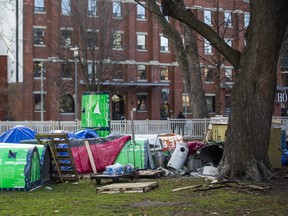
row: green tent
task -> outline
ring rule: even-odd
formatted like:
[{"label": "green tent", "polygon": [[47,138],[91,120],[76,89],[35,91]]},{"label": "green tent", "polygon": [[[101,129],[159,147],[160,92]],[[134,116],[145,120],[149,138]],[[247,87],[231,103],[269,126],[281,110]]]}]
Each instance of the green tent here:
[{"label": "green tent", "polygon": [[28,191],[41,185],[41,176],[40,159],[39,152],[37,146],[33,145],[17,144],[1,143],[0,146],[0,190],[13,190]]}]

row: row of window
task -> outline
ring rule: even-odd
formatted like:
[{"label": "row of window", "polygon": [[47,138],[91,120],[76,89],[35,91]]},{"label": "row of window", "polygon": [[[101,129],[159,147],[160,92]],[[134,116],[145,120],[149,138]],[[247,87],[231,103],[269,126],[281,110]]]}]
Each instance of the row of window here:
[{"label": "row of window", "polygon": [[[43,73],[43,77],[45,77],[46,76],[45,71],[46,73],[45,67],[45,63],[42,61],[35,61],[34,64],[34,77],[41,77],[41,73]],[[66,62],[61,64],[61,77],[64,78],[71,78],[72,76],[71,67],[70,63]],[[147,70],[146,65],[142,65],[140,64],[138,65],[137,66],[137,80],[147,80]],[[169,81],[169,73],[168,66],[161,66],[160,69],[160,80],[165,81]],[[116,65],[113,69],[112,79],[122,79],[122,70],[121,65]],[[88,78],[92,80],[92,63],[88,63],[87,67],[88,71]],[[95,65],[95,73],[97,78],[97,65]]]},{"label": "row of window", "polygon": [[[75,111],[74,99],[71,95],[67,94],[67,95],[62,96],[60,102],[60,112],[63,113],[74,113]],[[146,93],[138,93],[137,96],[137,111],[144,112],[142,111],[147,111],[147,104],[148,94]],[[206,96],[207,108],[209,113],[215,113],[215,96],[213,95],[209,95],[211,96]],[[182,99],[182,104],[183,112],[186,113],[191,113],[191,107],[188,95],[184,93]],[[42,104],[41,98],[41,94],[35,93],[34,96],[34,110],[37,111],[41,111],[41,102]],[[230,96],[225,96],[225,106],[226,108],[230,108]],[[43,107],[45,111],[45,94],[43,94]]]},{"label": "row of window", "polygon": [[[34,29],[34,45],[39,46],[45,46],[45,33],[46,27],[38,27],[40,26],[32,28]],[[74,30],[67,28],[63,29],[61,29],[61,37],[62,35],[61,45],[62,47],[66,47],[68,48],[72,46],[72,31]],[[90,49],[97,48],[99,43],[97,35],[97,31],[87,31],[87,47]],[[147,50],[147,33],[137,33],[137,50]],[[123,40],[123,32],[114,32],[113,36],[113,40],[112,49],[123,49],[122,38]],[[169,52],[169,50],[168,39],[160,34],[160,51],[163,52]]]},{"label": "row of window", "polygon": [[[224,27],[232,27],[233,25],[233,12],[231,11],[224,11],[224,18],[223,16],[224,23],[223,21]],[[204,23],[206,23],[208,25],[213,26],[212,11],[210,10],[204,10]],[[250,14],[248,13],[244,13],[244,27],[246,28],[249,24],[250,18]]]},{"label": "row of window", "polygon": [[[121,18],[122,16],[122,3],[119,1],[116,1],[112,2],[112,16],[115,18]],[[61,14],[64,15],[71,15],[72,13],[71,0],[61,0]],[[87,0],[87,12],[89,16],[97,16],[97,0]],[[41,12],[41,13],[45,12],[45,0],[34,0],[34,12],[38,13]],[[145,8],[141,5],[137,4],[137,19],[144,20],[146,19],[146,13]]]}]

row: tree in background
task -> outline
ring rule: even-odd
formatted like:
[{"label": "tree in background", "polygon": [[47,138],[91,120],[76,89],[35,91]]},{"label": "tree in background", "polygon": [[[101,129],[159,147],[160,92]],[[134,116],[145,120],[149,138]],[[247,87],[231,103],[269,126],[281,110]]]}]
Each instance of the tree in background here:
[{"label": "tree in background", "polygon": [[218,169],[219,177],[238,178],[258,180],[262,180],[271,176],[273,170],[268,157],[268,149],[270,134],[276,88],[278,58],[284,35],[288,22],[288,1],[284,0],[272,1],[274,0],[250,0],[249,6],[250,10],[250,22],[246,32],[246,45],[242,51],[236,50],[229,46],[221,36],[210,27],[196,17],[191,10],[186,10],[184,1],[180,0],[162,0],[161,4],[163,9],[164,15],[168,15],[186,24],[203,36],[228,60],[237,72],[234,83],[231,99],[231,110],[225,143],[224,155]]},{"label": "tree in background", "polygon": [[[205,94],[202,85],[199,57],[198,53],[198,49],[196,41],[195,36],[191,28],[185,24],[182,24],[182,32],[177,31],[165,17],[156,1],[146,1],[147,7],[153,14],[159,24],[162,28],[163,34],[169,41],[175,55],[178,63],[188,91],[187,91],[190,99],[191,113],[194,118],[203,118],[208,116],[206,99],[205,98]],[[137,1],[140,5],[142,1]],[[182,38],[182,34],[184,35]]]}]

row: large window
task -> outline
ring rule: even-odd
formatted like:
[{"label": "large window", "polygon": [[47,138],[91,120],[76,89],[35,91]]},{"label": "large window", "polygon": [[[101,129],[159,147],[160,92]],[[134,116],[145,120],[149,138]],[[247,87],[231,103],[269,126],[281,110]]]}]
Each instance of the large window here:
[{"label": "large window", "polygon": [[34,27],[34,45],[45,45],[45,28],[43,27]]},{"label": "large window", "polygon": [[244,27],[247,28],[249,24],[250,20],[250,14],[248,13],[244,13]]},{"label": "large window", "polygon": [[145,10],[145,9],[142,5],[138,4],[137,5],[137,19],[144,20],[146,19]]},{"label": "large window", "polygon": [[137,50],[146,50],[146,34],[137,34]]},{"label": "large window", "polygon": [[34,0],[34,12],[45,12],[45,0]]},{"label": "large window", "polygon": [[94,63],[94,72],[93,71],[93,63],[88,63],[87,68],[88,66],[88,79],[92,79],[92,74],[94,73],[94,78],[97,79],[97,64]]},{"label": "large window", "polygon": [[113,35],[113,49],[122,49],[122,32],[115,32]]},{"label": "large window", "polygon": [[233,69],[231,68],[225,68],[225,76],[228,80],[228,81],[232,82],[233,80]]},{"label": "large window", "polygon": [[225,39],[226,44],[230,46],[231,47],[233,47],[233,42],[232,44],[233,40],[232,38],[225,38],[224,41]]},{"label": "large window", "polygon": [[75,112],[74,99],[71,95],[67,94],[68,95],[63,95],[60,99],[60,113],[73,113]]},{"label": "large window", "polygon": [[62,1],[61,5],[62,15],[70,15],[71,13],[71,0],[62,0]]},{"label": "large window", "polygon": [[146,80],[147,79],[146,76],[146,65],[137,65],[137,79],[140,80]]},{"label": "large window", "polygon": [[122,16],[121,3],[122,2],[113,2],[113,16],[114,18],[118,18]]},{"label": "large window", "polygon": [[207,109],[209,113],[215,113],[215,95],[206,95]]},{"label": "large window", "polygon": [[213,82],[214,74],[213,73],[213,69],[211,68],[205,68],[205,82]]},{"label": "large window", "polygon": [[89,49],[95,49],[97,46],[97,32],[93,31],[87,31],[87,45]]},{"label": "large window", "polygon": [[[34,110],[37,111],[41,111],[41,102],[42,104],[41,99],[41,92],[37,93],[39,92],[36,93],[35,91],[34,96]],[[45,94],[43,94],[43,112],[45,109]]]},{"label": "large window", "polygon": [[163,81],[169,81],[169,71],[167,66],[161,66],[160,73],[160,80]]},{"label": "large window", "polygon": [[71,39],[72,31],[69,29],[61,29],[62,41],[62,46],[65,47],[70,47],[71,45]]},{"label": "large window", "polygon": [[112,79],[115,80],[121,80],[122,78],[122,65],[120,64],[115,64],[113,67]]},{"label": "large window", "polygon": [[61,73],[61,77],[64,78],[71,78],[71,67],[69,63],[68,62],[63,64],[62,63]]},{"label": "large window", "polygon": [[233,22],[233,18],[232,20],[233,17],[232,14],[233,16],[232,12],[226,12],[228,11],[224,12],[224,23],[226,27],[232,27]]},{"label": "large window", "polygon": [[182,109],[183,113],[191,113],[191,107],[190,98],[187,93],[183,93],[182,100],[182,107],[183,107]]},{"label": "large window", "polygon": [[96,16],[97,12],[97,1],[95,0],[88,0],[88,15],[91,16]]},{"label": "large window", "polygon": [[210,42],[206,39],[204,39],[204,54],[212,54],[212,46]]},{"label": "large window", "polygon": [[211,13],[211,11],[209,10],[204,10],[204,23],[206,23],[208,25],[212,25],[212,21],[211,16],[212,18]]},{"label": "large window", "polygon": [[41,72],[43,72],[43,77],[45,77],[45,66],[43,61],[35,61],[34,64],[34,77],[41,77]]},{"label": "large window", "polygon": [[168,39],[166,37],[162,36],[160,36],[160,51],[163,52],[168,52],[169,50]]},{"label": "large window", "polygon": [[147,111],[147,93],[140,93],[138,94],[137,95],[137,111]]}]

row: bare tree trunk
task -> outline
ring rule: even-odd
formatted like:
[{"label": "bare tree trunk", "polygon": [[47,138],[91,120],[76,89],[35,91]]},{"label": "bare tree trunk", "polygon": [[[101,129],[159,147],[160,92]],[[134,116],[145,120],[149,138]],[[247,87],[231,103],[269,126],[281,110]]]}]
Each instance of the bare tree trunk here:
[{"label": "bare tree trunk", "polygon": [[[287,26],[287,15],[285,21],[281,17],[276,4],[272,3],[274,1],[266,1],[260,4],[260,1],[254,1],[254,4],[251,3],[251,9],[254,13],[251,22],[251,27],[248,31],[247,46],[242,55],[240,64],[241,66],[238,71],[236,82],[233,88],[232,97],[231,112],[225,145],[224,156],[219,168],[219,176],[224,177],[238,178],[242,177],[250,179],[259,180],[265,179],[270,174],[271,166],[268,156],[268,149],[271,127],[271,122],[273,113],[274,101],[276,90],[277,68],[277,62],[283,35],[285,30],[284,26]],[[286,4],[286,11],[288,8],[288,4]]]},{"label": "bare tree trunk", "polygon": [[276,88],[277,68],[278,58],[285,30],[288,24],[288,0],[250,0],[250,24],[246,32],[246,46],[242,53],[228,46],[222,38],[211,28],[195,17],[191,11],[182,9],[183,0],[163,0],[162,5],[165,15],[169,15],[188,25],[211,42],[211,43],[234,67],[237,71],[237,74],[231,97],[231,110],[225,144],[224,154],[218,170],[220,177],[239,178],[258,180],[264,180],[272,171],[268,156],[268,148]]}]

